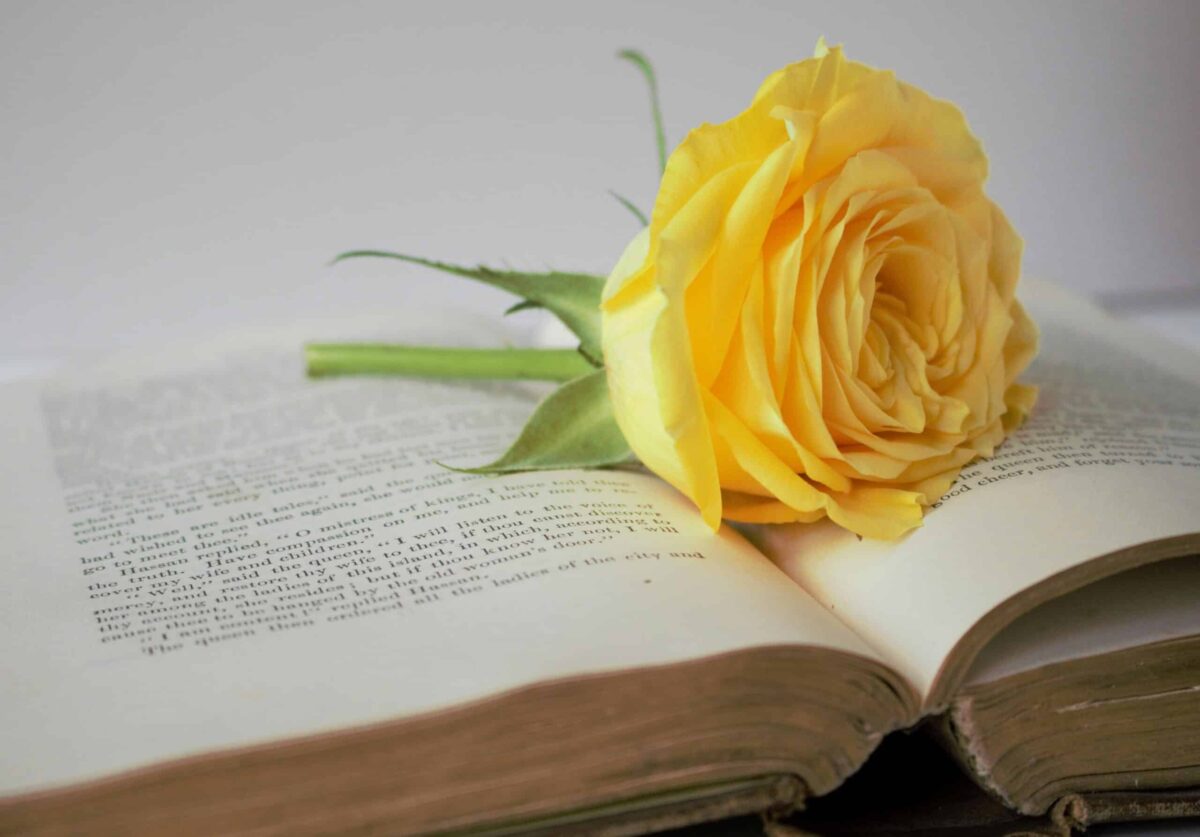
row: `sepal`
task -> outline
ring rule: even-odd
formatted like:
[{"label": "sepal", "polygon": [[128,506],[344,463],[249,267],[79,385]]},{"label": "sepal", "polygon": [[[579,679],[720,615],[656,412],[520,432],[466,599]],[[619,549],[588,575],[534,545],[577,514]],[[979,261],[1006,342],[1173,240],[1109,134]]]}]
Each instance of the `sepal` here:
[{"label": "sepal", "polygon": [[478,474],[497,474],[523,471],[602,467],[620,464],[631,459],[631,450],[615,420],[609,396],[605,370],[599,369],[568,382],[547,397],[538,405],[515,442],[500,458],[489,464],[474,468],[453,468],[459,471]]},{"label": "sepal", "polygon": [[643,212],[630,200],[624,196],[610,189],[608,193],[638,220],[642,227],[649,227],[649,220]]},{"label": "sepal", "polygon": [[495,270],[486,266],[464,267],[424,258],[386,251],[363,250],[344,253],[338,256],[333,263],[354,258],[389,258],[427,267],[447,273],[476,280],[521,297],[527,302],[545,308],[559,318],[567,328],[580,339],[580,352],[595,366],[602,365],[600,302],[605,278],[588,274],[552,271],[541,273]]}]

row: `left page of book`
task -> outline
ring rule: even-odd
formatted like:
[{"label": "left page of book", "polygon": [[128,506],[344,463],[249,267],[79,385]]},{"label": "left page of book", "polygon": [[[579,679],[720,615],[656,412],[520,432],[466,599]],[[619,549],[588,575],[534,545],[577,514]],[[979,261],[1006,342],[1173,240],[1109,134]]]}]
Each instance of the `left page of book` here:
[{"label": "left page of book", "polygon": [[[438,462],[467,466],[489,461],[514,438],[545,387],[511,384],[370,379],[305,380],[300,349],[303,337],[346,337],[328,324],[223,341],[4,387],[0,439],[0,521],[4,582],[0,589],[0,796],[51,788],[198,753],[350,727],[445,707],[545,679],[696,658],[739,648],[789,643],[822,645],[869,657],[874,653],[733,532],[708,532],[691,506],[654,478],[626,471],[566,472],[483,478],[449,471]],[[437,315],[389,332],[412,342],[487,343],[488,330],[472,324],[447,335]]]}]

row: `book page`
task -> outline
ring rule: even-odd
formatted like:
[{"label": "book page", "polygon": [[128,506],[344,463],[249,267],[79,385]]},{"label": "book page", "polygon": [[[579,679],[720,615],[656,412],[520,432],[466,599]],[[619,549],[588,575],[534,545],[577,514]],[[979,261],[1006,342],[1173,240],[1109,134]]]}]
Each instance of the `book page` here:
[{"label": "book page", "polygon": [[828,524],[761,530],[762,545],[784,571],[854,629],[927,696],[934,690],[936,677],[957,641],[980,619],[1007,599],[1055,574],[1105,554],[1153,540],[1196,533],[1200,525],[1200,364],[1185,350],[1128,329],[1081,300],[1047,285],[1025,283],[1022,293],[1042,331],[1042,351],[1026,378],[1041,387],[1033,417],[988,460],[968,466],[946,496],[929,511],[923,527],[896,544],[861,540]]},{"label": "book page", "polygon": [[[568,472],[489,478],[458,474],[436,464],[476,465],[493,459],[516,435],[545,387],[388,379],[305,380],[300,333],[190,349],[183,358],[159,353],[111,369],[4,387],[1,442],[4,583],[0,588],[0,796],[51,787],[181,756],[386,720],[462,702],[544,679],[696,658],[739,648],[786,643],[816,644],[869,656],[874,653],[733,532],[708,532],[690,504],[652,477],[626,471]],[[409,342],[448,341],[441,316],[400,331]]]},{"label": "book page", "polygon": [[1188,556],[1123,571],[1033,608],[999,633],[972,663],[965,685],[986,683],[1054,663],[1190,636],[1200,636],[1200,556]]}]

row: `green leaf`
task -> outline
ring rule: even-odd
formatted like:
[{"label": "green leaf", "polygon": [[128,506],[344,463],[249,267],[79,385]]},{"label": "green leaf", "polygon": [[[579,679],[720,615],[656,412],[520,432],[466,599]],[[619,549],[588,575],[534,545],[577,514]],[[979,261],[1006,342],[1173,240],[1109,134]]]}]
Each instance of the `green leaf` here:
[{"label": "green leaf", "polygon": [[631,49],[624,49],[617,53],[618,57],[628,61],[640,70],[644,77],[649,89],[656,144],[659,160],[660,174],[665,171],[667,157],[665,136],[655,73],[651,64],[644,54],[639,51]]},{"label": "green leaf", "polygon": [[528,300],[524,300],[514,304],[505,310],[503,315],[507,316],[526,310],[535,309],[539,309],[543,307],[541,304]]},{"label": "green leaf", "polygon": [[551,271],[543,273],[495,270],[484,266],[465,267],[409,255],[385,251],[364,250],[344,253],[334,259],[333,264],[353,258],[388,258],[423,266],[451,274],[476,280],[521,297],[554,313],[580,340],[580,350],[596,366],[602,362],[600,314],[600,301],[605,278],[587,274]]},{"label": "green leaf", "polygon": [[608,391],[605,370],[599,369],[564,384],[539,404],[514,443],[500,458],[490,464],[475,468],[453,469],[475,474],[498,474],[524,471],[600,467],[618,464],[630,459],[631,451],[614,418]]},{"label": "green leaf", "polygon": [[613,197],[623,206],[638,219],[643,226],[649,226],[649,221],[643,212],[631,201],[613,190],[609,190],[609,194]]}]

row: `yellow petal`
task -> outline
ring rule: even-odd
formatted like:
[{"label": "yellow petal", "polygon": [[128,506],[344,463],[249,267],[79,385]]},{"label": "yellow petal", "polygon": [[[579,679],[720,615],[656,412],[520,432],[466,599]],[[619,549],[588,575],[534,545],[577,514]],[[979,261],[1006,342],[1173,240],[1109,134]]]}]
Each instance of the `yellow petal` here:
[{"label": "yellow petal", "polygon": [[803,512],[815,512],[825,507],[828,497],[803,478],[794,472],[749,431],[733,412],[712,395],[707,395],[705,403],[715,431],[723,437],[740,466],[773,495],[789,506]]},{"label": "yellow petal", "polygon": [[826,516],[824,510],[809,512],[798,511],[776,499],[743,494],[737,492],[725,491],[724,496],[724,506],[727,519],[738,522],[762,524],[793,523],[797,522],[812,523]]},{"label": "yellow petal", "polygon": [[617,422],[634,452],[648,467],[693,500],[700,509],[706,522],[715,530],[721,518],[720,491],[707,422],[695,384],[686,347],[687,337],[681,310],[672,307],[663,293],[649,293],[622,307],[616,315],[604,317],[604,348],[610,396]]},{"label": "yellow petal", "polygon": [[923,508],[922,503],[923,495],[917,492],[891,488],[859,487],[845,495],[837,495],[827,509],[828,516],[837,524],[864,537],[893,540],[922,525]]},{"label": "yellow petal", "polygon": [[608,277],[603,290],[602,300],[606,303],[619,295],[632,282],[639,279],[646,280],[652,274],[644,268],[649,249],[650,233],[649,228],[643,228],[629,243]]}]

